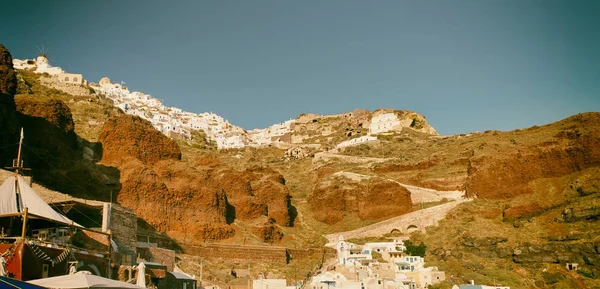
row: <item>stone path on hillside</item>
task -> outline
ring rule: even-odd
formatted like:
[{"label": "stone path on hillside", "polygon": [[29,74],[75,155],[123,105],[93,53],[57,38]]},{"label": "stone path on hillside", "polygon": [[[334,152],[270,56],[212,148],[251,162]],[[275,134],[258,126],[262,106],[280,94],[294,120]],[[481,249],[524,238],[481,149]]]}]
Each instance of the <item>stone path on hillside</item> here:
[{"label": "stone path on hillside", "polygon": [[325,246],[333,246],[341,234],[346,239],[356,238],[373,237],[381,236],[388,233],[407,233],[413,230],[419,230],[424,231],[426,227],[437,225],[440,220],[444,219],[449,211],[462,203],[472,201],[469,199],[463,199],[417,211],[393,218],[367,226],[353,230],[344,232],[340,232],[326,235],[324,237],[328,239],[328,244]]},{"label": "stone path on hillside", "polygon": [[368,157],[350,156],[327,152],[320,152],[316,153],[312,161],[314,166],[317,161],[322,160],[326,161],[330,159],[335,158],[343,160],[347,162],[358,163],[379,163],[388,161],[394,158],[380,158]]},{"label": "stone path on hillside", "polygon": [[[384,178],[394,182],[408,189],[411,193],[411,199],[414,204],[418,203],[433,202],[438,202],[445,198],[449,200],[458,200],[462,199],[464,195],[464,191],[440,191],[432,189],[420,187],[404,184],[392,179]],[[360,174],[351,172],[340,171],[332,175],[342,175],[353,180],[358,181],[371,178],[376,176]]]}]

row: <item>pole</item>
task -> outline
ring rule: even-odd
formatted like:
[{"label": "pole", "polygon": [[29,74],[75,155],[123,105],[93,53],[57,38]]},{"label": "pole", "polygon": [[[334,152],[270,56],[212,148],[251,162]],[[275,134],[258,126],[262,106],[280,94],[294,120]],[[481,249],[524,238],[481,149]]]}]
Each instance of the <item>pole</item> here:
[{"label": "pole", "polygon": [[248,283],[247,288],[250,289],[251,289],[251,278],[252,280],[250,264],[248,264]]},{"label": "pole", "polygon": [[[15,180],[15,196],[16,200],[17,210],[19,212],[20,208],[23,204],[21,204],[19,196],[19,187],[18,180],[19,170],[21,167],[21,152],[22,148],[23,132],[23,128],[21,128],[21,135],[20,139],[19,144],[17,159],[16,163],[14,167],[15,171],[15,176],[14,174]],[[25,226],[26,214],[25,212],[24,224],[22,225]],[[25,233],[23,231],[23,239]]]},{"label": "pole", "polygon": [[108,240],[108,262],[107,275],[109,279],[112,277],[111,263],[112,251],[112,233],[110,229],[108,232],[109,233]]},{"label": "pole", "polygon": [[18,176],[19,170],[21,166],[21,153],[23,138],[23,128],[21,128],[21,136],[20,138],[18,151],[17,162],[15,166],[15,178]]},{"label": "pole", "polygon": [[28,209],[29,208],[25,207],[23,213],[23,221],[22,234],[22,238],[24,241],[26,234],[26,229],[27,221]]},{"label": "pole", "polygon": [[201,266],[200,275],[200,284],[199,289],[203,289],[202,284],[203,286],[203,258],[200,262],[200,268]]}]

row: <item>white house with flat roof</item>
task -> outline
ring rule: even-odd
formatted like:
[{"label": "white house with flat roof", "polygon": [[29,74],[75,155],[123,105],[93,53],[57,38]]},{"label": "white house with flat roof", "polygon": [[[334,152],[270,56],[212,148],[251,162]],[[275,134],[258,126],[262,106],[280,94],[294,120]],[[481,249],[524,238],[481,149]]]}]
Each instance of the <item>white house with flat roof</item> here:
[{"label": "white house with flat roof", "polygon": [[376,134],[389,131],[401,127],[401,123],[396,114],[392,113],[385,113],[372,117],[369,128],[369,134]]}]

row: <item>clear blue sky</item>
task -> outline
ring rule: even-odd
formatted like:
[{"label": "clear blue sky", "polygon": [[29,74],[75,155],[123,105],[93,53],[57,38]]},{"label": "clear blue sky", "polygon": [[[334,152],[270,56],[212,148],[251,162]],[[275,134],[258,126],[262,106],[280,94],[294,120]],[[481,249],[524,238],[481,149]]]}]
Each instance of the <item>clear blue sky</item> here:
[{"label": "clear blue sky", "polygon": [[6,46],[15,58],[34,58],[37,46],[49,47],[50,61],[70,72],[83,73],[86,80],[96,82],[103,76],[126,83],[131,89],[151,94],[171,106],[194,112],[212,111],[247,129],[263,127],[295,117],[304,112],[326,114],[346,112],[358,108],[373,110],[381,107],[412,110],[424,115],[442,135],[492,129],[507,130],[552,122],[580,112],[600,111],[600,1],[504,0],[482,1],[357,1],[347,0],[281,1],[148,1],[59,1],[12,1],[3,3],[0,12],[0,42]]}]

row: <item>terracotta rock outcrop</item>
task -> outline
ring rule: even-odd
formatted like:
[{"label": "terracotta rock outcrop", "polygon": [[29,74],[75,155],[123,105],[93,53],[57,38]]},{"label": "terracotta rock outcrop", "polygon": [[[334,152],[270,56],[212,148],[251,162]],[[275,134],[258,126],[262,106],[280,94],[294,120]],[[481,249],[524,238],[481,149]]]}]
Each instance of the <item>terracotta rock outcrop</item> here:
[{"label": "terracotta rock outcrop", "polygon": [[[236,220],[250,220],[267,217],[281,226],[292,226],[295,215],[283,177],[271,169],[258,168],[254,170],[238,171],[226,165],[210,154],[200,155],[193,161],[180,162],[181,153],[176,143],[159,133],[147,122],[131,116],[123,116],[106,121],[100,137],[104,151],[102,162],[119,168],[121,188],[117,200],[123,205],[130,208],[156,230],[177,238],[184,238],[188,241],[216,241],[229,238],[236,234],[232,223]],[[268,239],[276,240],[276,233],[272,232],[273,238]]]},{"label": "terracotta rock outcrop", "polygon": [[103,160],[108,161],[117,161],[125,155],[134,157],[146,164],[152,164],[160,160],[169,159],[181,160],[181,151],[175,142],[158,131],[154,129],[151,123],[136,116],[128,115],[122,115],[112,118],[106,121],[100,135],[99,140],[103,146]]},{"label": "terracotta rock outcrop", "polygon": [[555,137],[565,144],[559,146],[552,143],[546,146],[524,147],[516,153],[504,156],[492,157],[482,157],[472,160],[466,185],[468,195],[496,199],[512,197],[523,194],[531,193],[532,190],[528,184],[535,179],[556,177],[573,173],[591,167],[600,165],[600,113],[588,113],[574,116],[562,122],[569,123],[574,122],[572,128],[560,131]]},{"label": "terracotta rock outcrop", "polygon": [[[163,232],[174,232],[174,235],[185,234],[189,239],[203,241],[225,239],[231,237],[235,233],[234,229],[227,225],[228,201],[224,192],[196,185],[193,180],[187,184],[176,189],[170,188],[154,170],[145,165],[139,160],[130,157],[123,160],[119,167],[121,171],[121,182],[122,188],[117,200],[124,206],[131,208],[135,213],[158,231]],[[162,165],[168,166],[169,162]]]},{"label": "terracotta rock outcrop", "polygon": [[16,92],[17,81],[13,67],[11,53],[0,43],[0,127],[3,129],[0,129],[0,166],[2,167],[10,165],[13,158],[15,159],[16,147],[9,146],[18,142],[19,138],[19,132],[20,124],[14,100],[14,96]]},{"label": "terracotta rock outcrop", "polygon": [[346,215],[354,215],[364,220],[380,220],[400,215],[409,212],[412,207],[412,203],[409,191],[405,188],[394,182],[380,178],[372,178],[360,180],[354,180],[341,175],[332,175],[321,180],[315,187],[308,200],[317,220],[330,224],[336,223],[342,220]]},{"label": "terracotta rock outcrop", "polygon": [[70,108],[61,100],[53,100],[42,101],[31,98],[21,98],[16,100],[17,106],[20,113],[35,117],[42,118],[63,132],[69,134],[74,134],[74,130],[75,126]]}]

